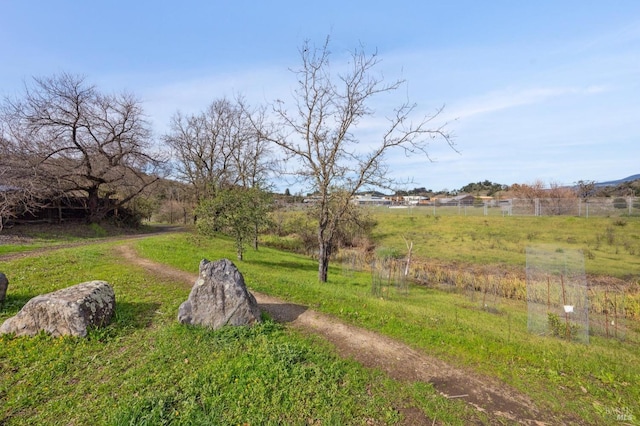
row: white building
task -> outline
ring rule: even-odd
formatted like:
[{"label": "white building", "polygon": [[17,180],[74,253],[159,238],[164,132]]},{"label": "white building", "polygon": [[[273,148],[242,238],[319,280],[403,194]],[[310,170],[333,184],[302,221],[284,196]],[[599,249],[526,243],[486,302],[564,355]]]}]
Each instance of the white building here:
[{"label": "white building", "polygon": [[359,205],[391,205],[391,200],[385,197],[372,195],[355,195],[351,200],[354,204]]}]

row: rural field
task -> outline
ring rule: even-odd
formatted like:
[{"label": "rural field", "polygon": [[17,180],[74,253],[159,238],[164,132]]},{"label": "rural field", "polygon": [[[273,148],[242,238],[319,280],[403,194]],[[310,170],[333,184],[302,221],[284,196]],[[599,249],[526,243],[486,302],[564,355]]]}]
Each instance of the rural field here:
[{"label": "rural field", "polygon": [[640,276],[640,217],[598,217],[546,216],[464,216],[457,214],[454,207],[449,214],[442,214],[442,208],[437,216],[432,216],[430,208],[394,209],[372,209],[372,215],[377,224],[373,235],[380,245],[406,251],[404,238],[413,241],[415,255],[422,258],[473,264],[524,267],[526,263],[526,250],[528,246],[544,245],[564,249],[575,249],[584,251],[586,273],[594,275],[605,275],[638,280]]},{"label": "rural field", "polygon": [[[26,254],[33,241],[4,244],[0,268],[10,279],[8,298],[0,310],[0,322],[15,314],[30,297],[85,281],[101,278],[113,284],[117,300],[116,318],[108,328],[92,331],[87,339],[53,338],[42,335],[32,338],[0,337],[0,424],[461,424],[511,424],[524,419],[530,424],[538,420],[553,424],[635,424],[640,421],[640,344],[634,339],[640,324],[633,307],[637,300],[640,272],[640,220],[636,218],[508,217],[434,217],[417,209],[400,211],[382,210],[371,213],[377,223],[372,234],[378,255],[406,256],[408,240],[413,243],[414,279],[402,292],[390,285],[383,294],[373,294],[371,269],[340,257],[331,264],[328,283],[317,283],[317,265],[310,257],[266,247],[246,252],[244,261],[236,263],[251,290],[329,317],[350,327],[394,339],[419,354],[446,362],[451,371],[469,372],[469,383],[500,383],[536,407],[517,420],[491,409],[481,411],[465,401],[471,392],[456,394],[444,392],[438,380],[422,380],[418,370],[401,376],[385,373],[403,368],[384,358],[363,366],[357,355],[345,357],[339,346],[306,328],[271,320],[267,309],[259,327],[210,331],[179,325],[176,320],[178,306],[189,294],[189,281],[140,266],[122,255],[125,246],[139,257],[195,278],[200,259],[235,258],[234,242],[224,237],[207,238],[188,233],[169,233],[127,240],[99,241],[75,247],[76,241],[65,241],[66,247]],[[466,292],[452,291],[467,274],[483,274],[495,289],[505,282],[521,288],[529,244],[583,250],[587,279],[624,288],[629,307],[625,339],[591,334],[588,345],[553,336],[534,335],[527,331],[527,303],[519,297],[493,299],[492,309],[486,309]],[[56,239],[38,237],[34,244],[50,248]],[[428,279],[447,281],[448,288]]]},{"label": "rural field", "polygon": [[56,2],[4,2],[0,22],[7,35],[0,81],[0,426],[53,425],[275,425],[462,425],[640,425],[640,192],[638,67],[640,1],[600,2],[503,2],[495,9],[476,2],[414,2],[381,6],[331,1],[282,4],[263,2],[201,2],[152,7],[84,2],[83,7],[62,7]]}]

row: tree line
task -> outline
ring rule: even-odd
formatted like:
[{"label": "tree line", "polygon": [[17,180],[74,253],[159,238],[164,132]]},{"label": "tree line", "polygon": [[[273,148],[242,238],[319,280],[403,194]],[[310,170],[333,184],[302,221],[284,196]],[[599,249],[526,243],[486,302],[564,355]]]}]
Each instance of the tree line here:
[{"label": "tree line", "polygon": [[[214,99],[205,110],[188,115],[176,110],[165,134],[155,138],[140,100],[128,92],[105,94],[83,76],[64,73],[47,77],[34,77],[18,97],[5,97],[0,105],[0,228],[14,217],[35,212],[46,205],[82,202],[88,222],[99,222],[116,213],[146,218],[160,209],[167,219],[195,223],[201,233],[225,232],[235,239],[239,260],[248,244],[257,249],[258,234],[268,223],[268,212],[274,203],[269,191],[274,180],[289,178],[312,193],[316,202],[307,210],[315,223],[315,241],[319,281],[327,281],[329,262],[346,230],[368,223],[350,201],[353,195],[364,190],[388,190],[409,184],[391,179],[385,158],[394,149],[409,155],[421,155],[428,161],[428,143],[436,138],[456,149],[445,123],[437,123],[441,108],[428,115],[417,114],[417,105],[402,98],[394,108],[378,113],[371,104],[378,96],[392,94],[405,85],[403,80],[385,81],[376,68],[380,61],[377,52],[367,53],[361,46],[350,52],[347,66],[336,72],[330,63],[329,38],[320,46],[305,42],[299,49],[300,65],[292,70],[298,82],[289,101],[277,100],[257,107],[249,105],[243,97]],[[460,192],[493,195],[506,190],[526,199],[629,195],[640,195],[638,181],[614,188],[601,188],[591,181],[580,181],[570,188],[551,183],[548,188],[544,183],[502,185],[487,180],[462,186]],[[361,140],[357,131],[364,120],[385,122],[373,140]],[[398,195],[426,195],[434,192],[422,187],[394,192]]]},{"label": "tree line", "polygon": [[[152,192],[165,200],[191,203],[192,209],[176,209],[176,214],[191,215],[202,231],[210,232],[223,231],[235,236],[239,259],[248,241],[256,246],[258,233],[272,202],[268,196],[271,181],[289,177],[318,195],[311,212],[316,224],[316,234],[319,281],[327,281],[329,261],[344,223],[357,221],[350,198],[364,188],[390,188],[397,184],[390,176],[385,160],[390,151],[398,150],[408,155],[423,155],[428,162],[428,143],[438,139],[455,149],[451,135],[443,123],[437,122],[442,108],[430,114],[420,114],[416,104],[408,101],[404,92],[397,105],[386,111],[379,111],[371,104],[376,97],[395,93],[405,85],[402,79],[386,81],[377,70],[380,61],[377,52],[369,53],[361,46],[350,51],[345,66],[332,67],[330,42],[328,38],[318,46],[308,41],[299,48],[299,67],[292,69],[297,82],[290,99],[274,101],[262,106],[250,106],[242,97],[214,99],[206,109],[194,114],[174,113],[167,133],[156,140],[144,113],[142,102],[130,93],[105,94],[84,77],[65,73],[43,78],[37,77],[28,83],[20,96],[2,100],[0,111],[0,222],[36,209],[53,200],[83,200],[89,222],[101,221],[116,211],[149,211]],[[383,124],[373,138],[362,141],[357,131],[366,119]]]}]

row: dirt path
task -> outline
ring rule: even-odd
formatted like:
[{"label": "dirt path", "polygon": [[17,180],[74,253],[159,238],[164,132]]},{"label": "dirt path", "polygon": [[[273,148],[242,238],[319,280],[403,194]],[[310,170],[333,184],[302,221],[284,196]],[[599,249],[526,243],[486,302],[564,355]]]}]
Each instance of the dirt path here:
[{"label": "dirt path", "polygon": [[[57,250],[114,241],[133,240],[145,238],[170,232],[180,232],[185,228],[181,226],[170,226],[156,226],[155,232],[150,232],[137,234],[123,235],[119,235],[101,238],[85,239],[78,241],[60,244],[49,245],[24,251],[0,255],[0,261],[5,261],[34,256],[43,253]],[[9,235],[0,235],[0,245],[5,244],[13,244],[30,243],[31,237],[24,237]]]},{"label": "dirt path", "polygon": [[[276,321],[285,322],[304,332],[320,335],[334,345],[341,356],[353,358],[365,366],[385,371],[392,378],[404,381],[421,381],[431,383],[445,397],[462,399],[500,423],[532,425],[563,424],[561,420],[551,418],[536,407],[533,401],[498,380],[488,377],[484,377],[468,370],[452,366],[441,360],[417,351],[402,343],[370,331],[343,323],[332,317],[309,309],[304,306],[289,303],[267,295],[253,292],[261,309],[269,313]],[[117,252],[130,263],[140,266],[155,274],[175,279],[190,288],[198,276],[139,257],[130,245],[117,246]],[[410,410],[404,413],[412,424],[433,424],[420,413]]]}]

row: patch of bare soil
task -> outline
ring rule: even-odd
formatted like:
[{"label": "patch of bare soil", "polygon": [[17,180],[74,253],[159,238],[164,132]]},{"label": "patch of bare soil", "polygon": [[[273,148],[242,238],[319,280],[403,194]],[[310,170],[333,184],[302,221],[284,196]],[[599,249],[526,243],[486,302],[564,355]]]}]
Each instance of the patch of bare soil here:
[{"label": "patch of bare soil", "polygon": [[[477,409],[487,414],[497,424],[517,424],[532,425],[565,424],[565,420],[553,418],[539,409],[531,399],[496,379],[480,375],[467,369],[453,366],[444,361],[415,350],[407,345],[365,329],[346,324],[328,315],[313,311],[304,306],[289,303],[267,295],[253,292],[262,310],[268,312],[274,320],[287,323],[304,332],[319,335],[333,344],[341,356],[355,359],[366,367],[380,369],[394,379],[413,382],[420,381],[433,384],[436,390],[448,398],[462,399]],[[174,279],[183,283],[190,288],[198,276],[138,257],[133,248],[127,245],[117,246],[118,253],[130,263],[138,265],[157,275]],[[439,424],[426,418],[420,410],[408,406],[400,410],[404,415],[406,424]]]}]

